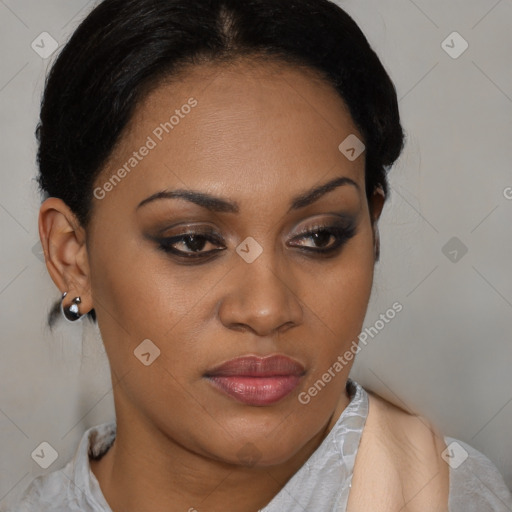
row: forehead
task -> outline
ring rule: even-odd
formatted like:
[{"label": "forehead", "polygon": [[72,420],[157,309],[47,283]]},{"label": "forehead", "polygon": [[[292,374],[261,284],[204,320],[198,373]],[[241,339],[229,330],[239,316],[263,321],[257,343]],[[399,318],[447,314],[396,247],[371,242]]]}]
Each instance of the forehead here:
[{"label": "forehead", "polygon": [[176,79],[161,83],[138,105],[107,166],[103,181],[114,171],[127,163],[136,151],[146,145],[152,149],[137,164],[127,180],[137,195],[154,193],[155,189],[176,185],[220,192],[227,182],[242,196],[249,190],[253,192],[269,186],[287,187],[296,180],[303,181],[309,175],[311,185],[326,176],[345,175],[364,185],[364,156],[352,162],[340,153],[339,144],[352,134],[362,139],[343,100],[332,86],[310,70],[274,62],[239,61],[231,64],[210,64],[190,67]]},{"label": "forehead", "polygon": [[[187,67],[172,81],[162,81],[137,107],[128,129],[132,130],[144,122],[161,121],[167,111],[172,113],[175,108],[179,109],[187,98],[194,97],[198,101],[200,108],[195,110],[197,119],[199,110],[204,117],[200,122],[209,120],[220,127],[222,124],[236,122],[240,128],[261,128],[261,124],[266,122],[265,128],[272,129],[272,125],[277,127],[300,118],[310,117],[309,124],[315,130],[322,126],[323,131],[336,131],[349,129],[351,133],[358,132],[343,100],[334,87],[310,68],[272,61],[240,59],[236,61],[221,64],[213,63]],[[204,134],[211,125],[202,130]],[[288,129],[294,128],[288,124]],[[193,120],[188,123],[194,124]]]}]

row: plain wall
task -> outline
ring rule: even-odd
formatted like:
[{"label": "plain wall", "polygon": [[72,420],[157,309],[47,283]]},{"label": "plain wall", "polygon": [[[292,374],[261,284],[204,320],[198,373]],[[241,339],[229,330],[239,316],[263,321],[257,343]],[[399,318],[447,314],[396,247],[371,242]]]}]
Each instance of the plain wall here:
[{"label": "plain wall", "polygon": [[[357,381],[396,403],[429,417],[447,435],[463,440],[490,457],[512,488],[512,282],[510,266],[512,251],[512,157],[512,2],[508,0],[390,0],[338,1],[359,23],[396,84],[407,142],[404,153],[390,174],[391,195],[380,222],[381,258],[376,267],[374,288],[364,327],[371,327],[397,301],[404,308],[362,347],[352,374]],[[60,296],[38,251],[37,217],[40,200],[34,180],[36,144],[34,135],[45,72],[55,55],[45,61],[30,46],[42,32],[48,32],[62,45],[93,4],[82,0],[5,0],[0,3],[0,223],[3,237],[0,246],[0,313],[2,321],[2,355],[0,363],[0,499],[16,497],[35,476],[63,467],[75,452],[79,440],[87,427],[115,418],[108,365],[96,327],[85,323],[73,325],[61,322],[52,334],[46,327],[46,316],[51,303]],[[60,458],[46,471],[31,459],[31,452],[44,440],[57,449]],[[466,52],[454,60],[442,47],[442,42],[455,30],[470,44]],[[459,251],[456,263],[448,258],[455,247]],[[458,50],[459,42],[447,43]]]}]

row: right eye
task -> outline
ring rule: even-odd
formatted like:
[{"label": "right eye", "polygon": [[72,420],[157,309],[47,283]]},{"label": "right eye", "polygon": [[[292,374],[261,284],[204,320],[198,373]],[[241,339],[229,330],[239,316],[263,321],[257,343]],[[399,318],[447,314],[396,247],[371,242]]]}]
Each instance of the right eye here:
[{"label": "right eye", "polygon": [[[162,250],[168,253],[187,259],[197,259],[206,257],[225,249],[219,236],[212,231],[191,231],[178,235],[164,238],[159,240],[159,245]],[[222,246],[222,248],[203,250],[208,243],[214,246]],[[176,248],[181,247],[182,249]]]}]

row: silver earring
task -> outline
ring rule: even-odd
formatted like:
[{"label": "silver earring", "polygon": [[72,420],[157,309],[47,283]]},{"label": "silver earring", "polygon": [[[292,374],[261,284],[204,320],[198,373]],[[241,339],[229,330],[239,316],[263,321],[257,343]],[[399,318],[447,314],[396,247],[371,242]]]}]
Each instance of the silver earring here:
[{"label": "silver earring", "polygon": [[75,297],[70,305],[65,307],[63,305],[63,301],[67,294],[65,291],[62,296],[61,305],[61,312],[65,319],[71,322],[75,322],[77,320],[81,319],[82,315],[80,314],[79,307],[81,301],[80,297]]}]

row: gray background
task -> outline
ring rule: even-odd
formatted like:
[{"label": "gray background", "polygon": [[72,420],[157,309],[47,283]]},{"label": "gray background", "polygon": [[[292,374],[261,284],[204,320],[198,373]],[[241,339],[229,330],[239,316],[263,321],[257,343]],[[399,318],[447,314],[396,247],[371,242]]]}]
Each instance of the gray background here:
[{"label": "gray background", "polygon": [[[397,300],[404,309],[371,339],[359,355],[352,375],[362,384],[402,406],[426,415],[446,434],[464,440],[487,455],[501,470],[508,485],[512,487],[512,281],[511,277],[512,163],[512,0],[390,0],[338,1],[356,19],[379,55],[397,86],[403,123],[409,140],[403,155],[390,174],[391,194],[380,224],[382,251],[365,326],[371,326]],[[36,143],[33,135],[45,73],[55,56],[43,60],[30,46],[45,31],[62,45],[94,3],[81,0],[0,0],[0,71],[1,159],[0,222],[2,233],[0,256],[0,310],[3,334],[0,367],[0,498],[15,498],[35,476],[60,468],[72,457],[84,429],[113,418],[113,403],[107,362],[96,327],[61,323],[52,335],[45,327],[47,310],[59,294],[48,275],[38,249],[37,219],[39,200],[34,180]],[[30,454],[45,440],[58,451],[58,459],[45,471],[35,463]],[[467,50],[455,60],[443,48],[442,43],[455,30],[470,44]],[[453,53],[463,47],[453,36],[446,41]]]}]

